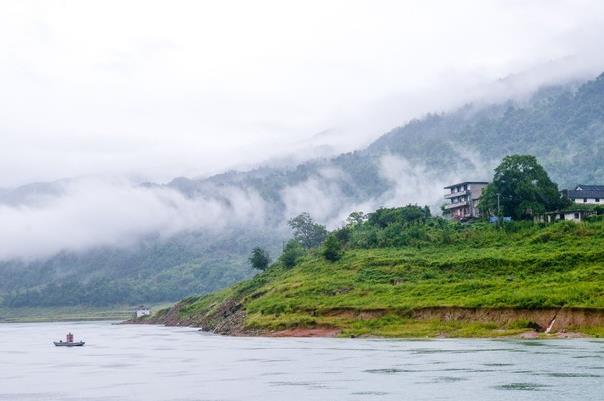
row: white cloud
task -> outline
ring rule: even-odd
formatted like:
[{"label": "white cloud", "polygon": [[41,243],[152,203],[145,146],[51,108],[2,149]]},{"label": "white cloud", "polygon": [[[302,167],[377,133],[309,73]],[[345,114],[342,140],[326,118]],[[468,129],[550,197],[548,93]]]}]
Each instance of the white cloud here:
[{"label": "white cloud", "polygon": [[321,170],[318,174],[307,179],[296,185],[287,187],[281,191],[281,198],[286,206],[285,215],[287,218],[291,218],[307,211],[315,220],[322,223],[326,223],[330,226],[335,213],[345,207],[346,199],[341,187],[342,182],[347,180],[346,175],[339,169],[330,168]]},{"label": "white cloud", "polygon": [[[128,177],[120,179],[81,179],[65,183],[63,191],[20,204],[0,205],[0,259],[16,257],[44,257],[62,250],[79,251],[98,246],[127,246],[149,235],[170,235],[192,229],[220,229],[227,225],[265,222],[266,204],[257,193],[233,188],[217,188],[214,195],[192,199],[170,189],[137,187],[130,182],[169,180],[174,177],[204,175],[235,166],[251,166],[269,158],[292,162],[332,152],[324,143],[342,151],[357,148],[387,130],[423,113],[450,109],[469,101],[487,102],[526,96],[541,85],[594,77],[604,69],[601,39],[604,35],[604,3],[600,1],[412,1],[308,1],[301,3],[274,1],[201,2],[197,1],[25,1],[0,3],[0,188],[67,177],[98,176]],[[303,182],[281,191],[288,218],[304,211],[333,228],[353,210],[371,211],[380,206],[396,206],[414,202],[439,207],[443,186],[467,177],[451,172],[434,175],[425,167],[388,155],[380,161],[380,173],[392,186],[384,196],[358,204],[347,198],[341,183],[348,180],[345,170],[325,170]],[[471,171],[482,174],[490,169],[492,162],[458,149],[473,166]]]},{"label": "white cloud", "polygon": [[134,186],[128,182],[121,180],[84,179],[64,183],[61,191],[54,195],[35,197],[32,201],[16,205],[0,204],[0,220],[2,224],[0,231],[0,260],[19,258],[43,258],[61,251],[84,251],[98,246],[129,247],[150,235],[166,238],[183,231],[202,229],[208,232],[217,232],[229,226],[247,224],[261,225],[265,219],[265,204],[257,193],[229,187],[218,189],[210,196],[191,199],[172,189]]},{"label": "white cloud", "polygon": [[601,39],[604,33],[604,3],[597,1],[426,1],[342,1],[293,3],[276,1],[234,2],[162,1],[25,1],[1,3],[0,9],[0,187],[65,177],[102,174],[120,175],[151,180],[167,180],[174,176],[205,174],[294,152],[309,151],[299,142],[329,128],[331,136],[314,139],[319,144],[326,142],[348,151],[387,130],[425,112],[444,110],[473,99],[506,97],[527,93],[543,83],[591,77],[604,69]]}]

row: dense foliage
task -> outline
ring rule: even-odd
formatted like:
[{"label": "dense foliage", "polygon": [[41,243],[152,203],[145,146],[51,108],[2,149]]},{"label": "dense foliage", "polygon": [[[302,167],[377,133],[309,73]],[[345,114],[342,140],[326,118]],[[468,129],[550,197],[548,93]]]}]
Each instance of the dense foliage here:
[{"label": "dense foliage", "polygon": [[9,307],[36,306],[60,306],[79,305],[106,306],[174,301],[193,294],[207,293],[252,276],[255,272],[248,264],[249,251],[261,241],[268,251],[276,253],[280,248],[280,241],[262,233],[240,231],[237,236],[238,242],[228,232],[212,238],[202,234],[186,234],[166,240],[142,244],[138,247],[123,249],[104,248],[79,254],[63,253],[51,259],[32,262],[28,264],[22,262],[0,263],[0,295],[3,299],[2,304]]},{"label": "dense foliage", "polygon": [[499,214],[511,217],[516,220],[531,218],[535,214],[562,209],[571,202],[562,197],[556,184],[551,181],[547,173],[537,161],[535,157],[530,155],[512,155],[505,157],[501,163],[495,170],[495,174],[491,183],[485,188],[481,197],[480,207],[485,215]]},{"label": "dense foliage", "polygon": [[327,260],[333,262],[334,262],[342,258],[343,253],[342,249],[342,245],[340,241],[334,234],[328,236],[324,242],[321,252],[322,256]]},{"label": "dense foliage", "polygon": [[297,240],[293,239],[288,241],[285,245],[282,253],[279,258],[279,260],[285,267],[290,268],[296,265],[301,258],[306,254],[306,250]]},{"label": "dense foliage", "polygon": [[262,270],[266,270],[271,262],[269,254],[265,249],[259,247],[255,247],[252,251],[250,256],[248,260],[249,260],[251,266],[255,269]]},{"label": "dense foliage", "polygon": [[320,245],[326,237],[327,233],[326,227],[317,223],[312,219],[309,213],[305,212],[289,220],[288,223],[293,231],[294,238],[303,246],[308,249],[316,247]]},{"label": "dense foliage", "polygon": [[335,233],[347,247],[358,248],[399,247],[410,245],[416,245],[426,242],[442,241],[442,235],[446,235],[447,231],[439,229],[449,226],[449,222],[439,217],[431,217],[430,209],[426,206],[408,205],[400,208],[381,208],[373,213],[368,214],[368,218],[361,222],[349,223],[343,230],[347,231],[346,235]]}]

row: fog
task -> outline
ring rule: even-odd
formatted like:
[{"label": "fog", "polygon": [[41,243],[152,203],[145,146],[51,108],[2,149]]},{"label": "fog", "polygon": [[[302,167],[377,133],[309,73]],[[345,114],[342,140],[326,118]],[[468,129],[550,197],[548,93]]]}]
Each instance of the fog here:
[{"label": "fog", "polygon": [[166,181],[176,176],[204,176],[230,168],[249,167],[268,160],[303,160],[314,155],[319,145],[323,155],[358,148],[392,127],[428,112],[448,110],[469,101],[493,101],[512,96],[523,96],[543,84],[590,78],[604,70],[601,40],[604,33],[604,3],[597,1],[431,1],[419,2],[381,1],[311,1],[295,4],[272,1],[243,2],[147,1],[25,1],[0,4],[0,169],[0,188],[70,177],[106,174],[142,181]]},{"label": "fog", "polygon": [[[388,154],[378,159],[378,174],[388,182],[388,189],[380,195],[360,202],[346,193],[344,186],[355,185],[354,181],[345,171],[332,167],[321,168],[318,173],[297,184],[284,187],[279,193],[283,210],[275,203],[265,199],[255,190],[246,187],[206,185],[188,195],[170,187],[154,185],[141,185],[119,178],[85,178],[61,181],[42,186],[32,185],[20,191],[0,196],[0,244],[0,261],[18,259],[26,261],[48,258],[60,252],[82,252],[99,247],[129,248],[146,239],[167,240],[176,234],[201,230],[210,234],[218,234],[227,229],[239,229],[245,227],[271,231],[275,236],[287,232],[287,220],[303,212],[309,212],[316,221],[332,229],[343,225],[347,216],[354,211],[370,212],[380,207],[394,207],[406,204],[429,205],[435,214],[439,214],[444,186],[462,179],[459,171],[438,172],[417,164],[413,164],[398,156]],[[470,162],[463,167],[464,178],[470,175],[475,179],[487,179],[496,161],[484,161],[466,151],[457,150],[459,154]]]},{"label": "fog", "polygon": [[177,233],[194,230],[204,230],[210,233],[219,231],[225,228],[246,224],[263,225],[265,220],[265,202],[254,192],[231,187],[216,189],[211,197],[188,198],[179,192],[165,187],[142,187],[120,179],[94,179],[89,178],[54,184],[60,187],[60,191],[50,194],[31,195],[23,203],[0,204],[0,220],[2,224],[0,231],[0,260],[45,258],[62,251],[78,252],[101,246],[128,247],[147,237],[166,239]]},{"label": "fog", "polygon": [[[216,188],[212,195],[190,198],[167,187],[138,185],[143,181],[166,182],[177,176],[202,177],[234,168],[244,169],[263,164],[283,165],[363,147],[388,130],[426,113],[451,110],[468,102],[486,103],[525,98],[542,85],[567,83],[593,78],[604,70],[601,40],[604,35],[604,3],[597,1],[462,1],[452,2],[347,1],[288,3],[273,1],[240,2],[148,1],[36,1],[2,2],[0,12],[0,188],[63,179],[54,193],[38,193],[0,205],[0,259],[48,257],[62,250],[81,251],[98,246],[129,246],[148,236],[168,237],[187,230],[220,230],[227,226],[264,224],[270,206],[256,192],[233,187]],[[443,186],[462,178],[453,171],[436,176],[424,167],[387,154],[379,162],[380,175],[391,185],[384,195],[358,203],[346,197],[340,183],[351,181],[344,170],[326,168],[306,180],[281,190],[286,219],[306,210],[333,229],[352,211],[411,203],[427,204],[438,211]],[[463,155],[473,163],[474,179],[487,179],[494,162],[469,153]]]}]

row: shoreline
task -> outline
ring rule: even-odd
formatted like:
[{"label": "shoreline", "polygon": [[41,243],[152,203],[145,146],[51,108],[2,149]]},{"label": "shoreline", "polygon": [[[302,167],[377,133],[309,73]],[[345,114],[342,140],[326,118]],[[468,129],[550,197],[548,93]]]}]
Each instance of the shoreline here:
[{"label": "shoreline", "polygon": [[372,335],[350,336],[340,336],[342,330],[335,328],[305,328],[301,327],[275,331],[261,332],[247,332],[236,334],[232,334],[216,333],[196,326],[186,325],[168,325],[160,323],[146,322],[136,322],[130,320],[117,323],[126,325],[133,324],[140,324],[167,327],[186,327],[194,329],[198,331],[219,336],[243,338],[247,337],[252,338],[323,338],[346,339],[357,339],[361,340],[365,339],[396,340],[461,340],[465,339],[470,340],[570,340],[591,339],[604,341],[604,338],[594,336],[584,333],[575,331],[546,334],[535,331],[526,331],[518,334],[499,336],[416,336],[400,337]]},{"label": "shoreline", "polygon": [[[604,309],[590,308],[555,308],[528,310],[524,309],[504,308],[499,309],[446,307],[405,310],[354,311],[347,309],[310,312],[317,319],[325,318],[327,323],[309,326],[295,323],[288,327],[270,327],[271,322],[270,315],[262,321],[264,326],[257,323],[250,324],[247,316],[241,305],[231,304],[230,308],[217,310],[218,314],[209,314],[185,315],[181,313],[182,304],[178,304],[169,309],[161,311],[149,318],[125,321],[124,324],[156,324],[175,327],[182,326],[196,328],[212,334],[242,337],[262,337],[273,338],[277,337],[370,338],[398,339],[425,338],[489,338],[546,339],[601,338],[604,333]],[[385,328],[375,324],[386,319],[390,325]]]}]

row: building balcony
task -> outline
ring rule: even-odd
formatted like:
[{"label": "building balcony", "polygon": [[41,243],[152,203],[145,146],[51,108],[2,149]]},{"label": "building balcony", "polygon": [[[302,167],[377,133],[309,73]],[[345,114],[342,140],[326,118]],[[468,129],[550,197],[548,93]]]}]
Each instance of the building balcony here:
[{"label": "building balcony", "polygon": [[468,202],[464,202],[453,203],[445,205],[445,208],[448,209],[454,209],[456,208],[468,206]]},{"label": "building balcony", "polygon": [[444,197],[446,199],[454,198],[460,196],[464,196],[470,194],[470,192],[469,190],[465,190],[463,191],[455,192],[446,194]]}]

